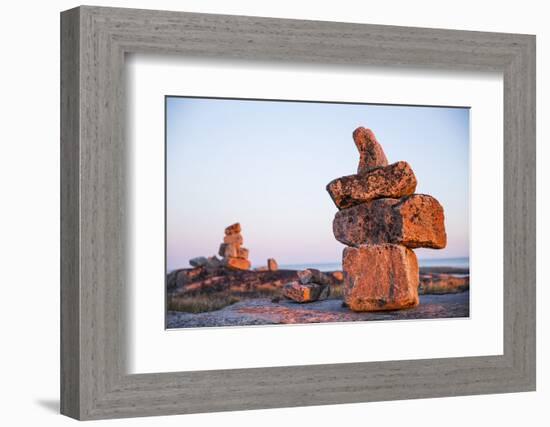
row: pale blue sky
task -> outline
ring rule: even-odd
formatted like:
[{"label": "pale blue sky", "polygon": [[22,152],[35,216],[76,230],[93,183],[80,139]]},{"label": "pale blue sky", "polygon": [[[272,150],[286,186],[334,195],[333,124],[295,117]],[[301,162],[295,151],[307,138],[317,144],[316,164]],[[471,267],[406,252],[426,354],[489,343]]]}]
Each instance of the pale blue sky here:
[{"label": "pale blue sky", "polygon": [[336,177],[357,173],[358,153],[352,139],[352,131],[359,126],[371,128],[382,145],[390,163],[400,160],[409,161],[418,179],[417,193],[429,194],[437,198],[444,207],[448,240],[447,248],[443,250],[416,249],[419,258],[467,257],[469,253],[469,110],[465,108],[425,107],[185,98],[167,97],[167,269],[187,267],[189,258],[201,255],[208,256],[216,254],[226,226],[238,220],[242,226],[245,246],[249,248],[252,265],[264,265],[268,257],[273,257],[281,264],[339,262],[344,246],[335,240],[332,231],[332,220],[337,209],[325,189],[327,183]]}]

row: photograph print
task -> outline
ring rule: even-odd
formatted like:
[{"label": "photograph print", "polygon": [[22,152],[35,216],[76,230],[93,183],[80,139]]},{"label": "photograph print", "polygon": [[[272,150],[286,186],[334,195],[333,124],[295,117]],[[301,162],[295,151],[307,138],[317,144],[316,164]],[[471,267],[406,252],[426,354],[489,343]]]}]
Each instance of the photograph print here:
[{"label": "photograph print", "polygon": [[470,191],[470,108],[461,106],[431,106],[166,96],[165,106],[166,324],[167,329],[344,322],[466,318],[470,316],[469,239]]}]

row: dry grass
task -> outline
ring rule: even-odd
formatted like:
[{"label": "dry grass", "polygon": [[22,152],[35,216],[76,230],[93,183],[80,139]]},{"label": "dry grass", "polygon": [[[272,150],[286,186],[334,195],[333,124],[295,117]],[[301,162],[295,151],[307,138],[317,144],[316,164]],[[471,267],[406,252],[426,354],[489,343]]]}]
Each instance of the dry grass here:
[{"label": "dry grass", "polygon": [[[183,294],[181,293],[167,296],[167,310],[191,313],[199,313],[219,310],[244,299],[265,298],[269,298],[273,301],[280,301],[282,297],[282,287],[269,284],[257,286],[251,289],[234,287],[234,288],[221,291],[203,290]],[[343,285],[332,285],[331,290],[330,299],[339,299],[343,298]]]},{"label": "dry grass", "polygon": [[218,310],[235,303],[239,301],[239,298],[228,293],[223,293],[210,294],[200,294],[189,296],[174,295],[168,297],[167,308],[170,311],[178,311],[192,313],[198,313]]},{"label": "dry grass", "polygon": [[344,293],[343,291],[344,287],[344,286],[340,284],[339,285],[335,285],[331,286],[330,293],[330,297],[328,298],[335,299],[343,299]]},{"label": "dry grass", "polygon": [[252,291],[242,292],[238,292],[235,294],[241,298],[271,298],[278,297],[282,296],[282,289],[258,289]]},{"label": "dry grass", "polygon": [[419,294],[442,294],[459,293],[469,290],[469,285],[468,283],[451,286],[447,284],[442,284],[432,283],[430,284],[422,284],[419,289]]}]

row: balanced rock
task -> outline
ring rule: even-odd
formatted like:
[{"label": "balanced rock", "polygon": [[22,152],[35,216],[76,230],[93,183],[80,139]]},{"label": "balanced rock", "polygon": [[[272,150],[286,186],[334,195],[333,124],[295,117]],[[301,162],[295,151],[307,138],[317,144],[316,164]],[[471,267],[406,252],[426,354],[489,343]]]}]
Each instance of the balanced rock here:
[{"label": "balanced rock", "polygon": [[208,260],[206,257],[202,256],[198,257],[196,257],[189,260],[189,264],[193,267],[199,267],[203,266],[207,264]]},{"label": "balanced rock", "polygon": [[225,233],[226,235],[230,235],[237,234],[241,232],[241,227],[240,223],[235,223],[225,228]]},{"label": "balanced rock", "polygon": [[269,271],[277,271],[278,269],[278,265],[275,259],[273,258],[269,258],[267,261],[267,266]]},{"label": "balanced rock", "polygon": [[446,237],[443,208],[436,199],[427,195],[415,194],[399,199],[382,198],[368,202],[337,212],[333,222],[333,231],[337,240],[349,246],[359,246],[365,244],[375,244],[390,243],[401,244],[411,248],[424,247],[438,249],[446,247]]},{"label": "balanced rock", "polygon": [[207,261],[205,265],[205,269],[210,273],[211,273],[219,269],[223,264],[222,260],[221,260],[214,255],[215,256],[208,257]]},{"label": "balanced rock", "polygon": [[403,161],[399,161],[388,166],[375,168],[360,174],[341,177],[334,180],[329,183],[326,188],[335,204],[340,209],[348,208],[361,203],[380,198],[400,198],[414,193],[417,183],[416,178],[409,164]]},{"label": "balanced rock", "polygon": [[332,274],[332,275],[337,282],[342,282],[344,279],[344,275],[342,271],[334,271]]},{"label": "balanced rock", "polygon": [[283,288],[283,296],[296,302],[303,303],[323,300],[329,297],[330,293],[330,287],[312,283],[303,284],[297,281],[287,283]]},{"label": "balanced rock", "polygon": [[360,159],[357,173],[361,174],[375,168],[389,165],[385,154],[381,146],[372,131],[363,127],[358,127],[353,133],[353,139],[360,155]]},{"label": "balanced rock", "polygon": [[230,244],[242,245],[243,243],[243,238],[241,234],[239,233],[234,233],[236,234],[225,235],[223,241],[223,243]]},{"label": "balanced rock", "polygon": [[297,272],[298,277],[300,282],[303,284],[313,283],[321,285],[325,285],[330,286],[334,281],[326,274],[317,269],[309,268],[304,270]]},{"label": "balanced rock", "polygon": [[249,249],[243,247],[239,247],[237,250],[237,254],[236,257],[239,258],[248,259],[249,253]]},{"label": "balanced rock", "polygon": [[233,257],[237,258],[240,247],[236,244],[221,243],[218,254],[222,257],[224,258],[229,257]]},{"label": "balanced rock", "polygon": [[223,260],[225,266],[226,266],[231,269],[238,270],[246,270],[250,269],[251,265],[250,261],[246,259],[233,257],[228,257]]},{"label": "balanced rock", "polygon": [[344,249],[343,258],[344,282],[344,299],[347,306],[354,311],[376,311],[393,310],[413,307],[419,304],[418,291],[419,273],[416,255],[412,250],[401,245],[389,244],[382,244],[378,245],[364,245],[357,248],[351,247]]}]

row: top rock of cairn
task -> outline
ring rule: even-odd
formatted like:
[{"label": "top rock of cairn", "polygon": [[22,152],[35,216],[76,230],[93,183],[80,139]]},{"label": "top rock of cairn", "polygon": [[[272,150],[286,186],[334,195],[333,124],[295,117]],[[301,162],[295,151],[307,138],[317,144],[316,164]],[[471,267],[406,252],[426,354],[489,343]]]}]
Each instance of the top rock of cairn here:
[{"label": "top rock of cairn", "polygon": [[385,154],[381,146],[372,131],[363,127],[358,127],[353,133],[353,139],[360,155],[360,159],[357,172],[359,175],[374,168],[387,166],[388,162]]},{"label": "top rock of cairn", "polygon": [[225,235],[232,235],[236,234],[241,233],[241,227],[240,223],[237,222],[226,227],[225,230]]}]

